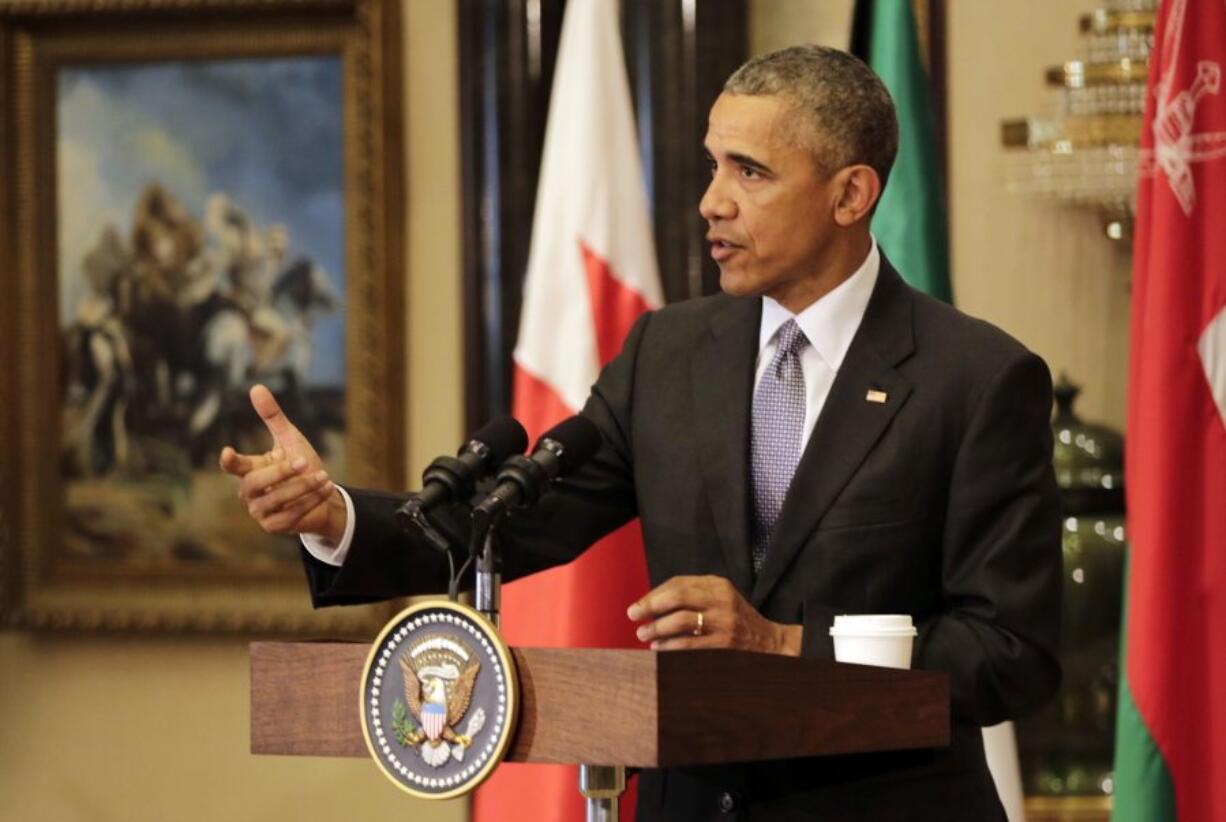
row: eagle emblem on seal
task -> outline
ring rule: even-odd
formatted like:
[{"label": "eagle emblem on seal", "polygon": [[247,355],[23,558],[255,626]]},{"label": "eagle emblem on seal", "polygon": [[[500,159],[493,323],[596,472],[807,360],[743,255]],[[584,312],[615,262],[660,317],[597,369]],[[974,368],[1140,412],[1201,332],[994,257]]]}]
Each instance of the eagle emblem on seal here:
[{"label": "eagle emblem on seal", "polygon": [[426,763],[436,768],[443,766],[451,758],[460,761],[485,722],[484,710],[479,708],[469,717],[462,734],[456,729],[468,713],[481,662],[469,646],[451,636],[426,636],[399,657],[407,708],[397,699],[393,709],[393,726],[398,741],[406,747],[415,748]]}]

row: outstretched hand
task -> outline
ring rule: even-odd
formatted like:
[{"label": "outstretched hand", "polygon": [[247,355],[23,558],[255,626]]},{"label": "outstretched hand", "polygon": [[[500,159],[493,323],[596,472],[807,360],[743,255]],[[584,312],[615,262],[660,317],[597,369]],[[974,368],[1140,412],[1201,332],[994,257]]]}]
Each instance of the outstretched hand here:
[{"label": "outstretched hand", "polygon": [[346,514],[344,502],[339,497],[314,447],[288,419],[269,390],[264,385],[255,385],[250,392],[250,401],[272,436],[273,448],[262,454],[241,454],[229,445],[222,449],[219,460],[220,469],[240,479],[238,496],[247,506],[249,515],[267,532],[282,534],[315,534],[334,541],[339,540],[345,529]]},{"label": "outstretched hand", "polygon": [[631,620],[644,623],[637,628],[637,636],[654,650],[721,648],[793,655],[800,655],[802,626],[776,623],[766,619],[747,602],[729,580],[718,576],[677,576],[653,589],[628,608],[627,614]]}]

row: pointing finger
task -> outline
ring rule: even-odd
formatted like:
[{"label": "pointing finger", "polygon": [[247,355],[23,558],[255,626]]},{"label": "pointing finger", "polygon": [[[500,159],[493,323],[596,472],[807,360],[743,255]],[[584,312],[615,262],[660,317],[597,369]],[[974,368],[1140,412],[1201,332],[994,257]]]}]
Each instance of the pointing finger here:
[{"label": "pointing finger", "polygon": [[285,414],[268,388],[261,384],[257,384],[250,389],[249,396],[254,408],[261,418],[277,445],[284,447],[291,445],[299,439],[301,435]]},{"label": "pointing finger", "polygon": [[233,447],[227,446],[222,449],[219,458],[219,465],[222,471],[237,477],[241,479],[250,472],[266,464],[267,458],[262,455],[247,455],[239,453]]},{"label": "pointing finger", "polygon": [[264,494],[285,480],[298,474],[307,469],[307,463],[305,459],[299,458],[292,461],[284,459],[278,460],[252,471],[241,479],[239,493],[240,498],[249,501]]},{"label": "pointing finger", "polygon": [[309,476],[297,476],[282,482],[267,493],[252,500],[248,506],[249,514],[258,520],[276,511],[294,505],[299,499],[329,483],[326,472],[321,470]]},{"label": "pointing finger", "polygon": [[301,533],[302,529],[300,525],[304,516],[310,513],[315,507],[326,503],[335,492],[335,486],[328,482],[285,505],[275,512],[261,520],[262,525],[272,533]]}]

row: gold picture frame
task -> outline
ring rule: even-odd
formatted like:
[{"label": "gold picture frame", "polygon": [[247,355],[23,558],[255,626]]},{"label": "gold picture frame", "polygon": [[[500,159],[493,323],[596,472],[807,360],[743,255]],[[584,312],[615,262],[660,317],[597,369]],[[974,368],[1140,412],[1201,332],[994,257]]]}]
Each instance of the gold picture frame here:
[{"label": "gold picture frame", "polygon": [[1109,822],[1113,799],[1109,796],[1028,796],[1025,800],[1025,817],[1030,822]]},{"label": "gold picture frame", "polygon": [[[233,496],[234,483],[216,469],[216,442],[264,448],[235,380],[262,381],[260,368],[304,404],[341,457],[328,465],[340,481],[366,486],[404,486],[403,219],[399,5],[396,0],[9,0],[0,10],[0,279],[9,289],[0,318],[0,620],[11,626],[33,629],[183,630],[369,636],[393,611],[386,605],[312,611],[293,541],[269,542]],[[158,99],[179,112],[120,150],[87,116],[149,115]],[[121,198],[110,174],[138,180],[145,160],[155,169],[180,169],[195,197],[176,192],[157,177]],[[319,173],[332,187],[297,200],[292,185]],[[113,211],[121,227],[102,232],[69,230]],[[285,148],[315,125],[334,142]],[[322,304],[335,314],[326,339],[313,313]],[[235,149],[221,159],[192,155],[191,146]],[[269,102],[304,121],[280,123],[268,114]],[[160,336],[138,333],[136,318],[161,325]],[[91,180],[110,181],[103,194],[88,200]],[[81,139],[93,164],[72,160]],[[99,267],[108,250],[124,261]],[[166,82],[177,76],[193,77],[190,87]],[[233,147],[257,146],[258,160]],[[327,301],[307,287],[331,288]],[[159,293],[149,283],[173,282]]]}]

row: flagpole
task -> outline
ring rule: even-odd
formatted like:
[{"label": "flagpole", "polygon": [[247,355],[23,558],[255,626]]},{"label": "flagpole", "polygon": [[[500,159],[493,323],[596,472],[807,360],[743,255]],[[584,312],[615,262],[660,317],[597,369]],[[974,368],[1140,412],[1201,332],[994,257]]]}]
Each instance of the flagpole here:
[{"label": "flagpole", "polygon": [[495,628],[499,628],[501,623],[500,612],[500,575],[497,571],[496,558],[495,532],[492,527],[486,526],[484,536],[480,537],[482,548],[478,558],[475,572],[474,603],[475,609],[488,619]]},{"label": "flagpole", "polygon": [[[497,550],[496,535],[501,516],[488,516],[474,511],[470,555],[479,553],[475,570],[474,606],[497,630],[500,626],[500,575],[497,571]],[[620,766],[581,764],[579,768],[579,789],[585,800],[585,815],[587,822],[619,822],[619,801],[626,788],[625,768]]]},{"label": "flagpole", "polygon": [[619,799],[625,788],[625,768],[621,766],[608,766],[581,764],[579,772],[579,783],[580,791],[585,798],[585,810],[587,822],[619,822]]}]

